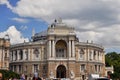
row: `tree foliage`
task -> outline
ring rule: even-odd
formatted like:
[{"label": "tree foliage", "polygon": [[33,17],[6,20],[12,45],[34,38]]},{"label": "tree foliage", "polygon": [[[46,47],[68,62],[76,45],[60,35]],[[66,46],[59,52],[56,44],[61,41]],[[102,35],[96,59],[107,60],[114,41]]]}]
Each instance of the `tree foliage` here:
[{"label": "tree foliage", "polygon": [[0,70],[0,74],[1,72],[3,76],[3,79],[6,80],[12,78],[18,78],[16,79],[20,78],[19,74],[16,73],[9,70]]},{"label": "tree foliage", "polygon": [[120,54],[119,54],[115,52],[110,52],[109,54],[108,52],[105,56],[105,62],[107,67],[111,66],[112,64],[114,68],[114,73],[112,74],[111,75],[112,78],[115,79],[120,79]]}]

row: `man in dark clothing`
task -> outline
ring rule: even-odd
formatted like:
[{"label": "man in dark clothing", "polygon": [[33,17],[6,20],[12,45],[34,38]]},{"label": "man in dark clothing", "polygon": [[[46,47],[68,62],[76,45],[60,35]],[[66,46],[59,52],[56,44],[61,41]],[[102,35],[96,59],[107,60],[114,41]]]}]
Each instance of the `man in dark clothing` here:
[{"label": "man in dark clothing", "polygon": [[38,75],[38,73],[34,73],[34,76],[32,80],[42,80]]}]

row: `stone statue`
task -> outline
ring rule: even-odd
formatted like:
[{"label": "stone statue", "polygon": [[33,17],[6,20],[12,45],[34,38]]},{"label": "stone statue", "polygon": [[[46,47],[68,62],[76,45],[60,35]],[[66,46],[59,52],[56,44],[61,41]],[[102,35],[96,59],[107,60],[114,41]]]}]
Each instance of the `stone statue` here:
[{"label": "stone statue", "polygon": [[75,77],[75,75],[73,71],[71,69],[70,73],[70,77],[73,78]]},{"label": "stone statue", "polygon": [[54,78],[54,75],[52,71],[50,71],[50,78]]}]

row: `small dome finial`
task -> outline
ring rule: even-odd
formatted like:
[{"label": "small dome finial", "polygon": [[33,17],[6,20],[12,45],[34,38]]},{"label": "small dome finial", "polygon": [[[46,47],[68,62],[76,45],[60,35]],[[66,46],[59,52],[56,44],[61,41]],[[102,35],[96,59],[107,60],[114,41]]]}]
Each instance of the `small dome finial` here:
[{"label": "small dome finial", "polygon": [[53,21],[56,23],[62,23],[62,19],[60,18],[56,19]]},{"label": "small dome finial", "polygon": [[35,34],[35,29],[33,27],[32,32],[32,36],[36,35]]},{"label": "small dome finial", "polygon": [[62,19],[60,18],[58,18],[58,23],[62,23]]}]

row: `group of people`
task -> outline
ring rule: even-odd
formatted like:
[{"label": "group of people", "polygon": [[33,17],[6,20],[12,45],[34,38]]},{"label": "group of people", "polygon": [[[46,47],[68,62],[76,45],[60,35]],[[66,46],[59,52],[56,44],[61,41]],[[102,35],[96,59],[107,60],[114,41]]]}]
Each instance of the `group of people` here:
[{"label": "group of people", "polygon": [[[42,80],[38,75],[38,73],[34,73],[34,78],[33,76],[32,80]],[[20,78],[20,80],[26,80],[26,78],[24,74],[22,74]]]},{"label": "group of people", "polygon": [[[43,80],[37,75],[39,74],[35,73],[33,78],[31,79],[34,80]],[[25,75],[23,73],[20,77],[20,80],[26,80]],[[0,75],[0,80],[3,80],[3,76],[1,72]]]},{"label": "group of people", "polygon": [[38,75],[38,73],[34,73],[34,76],[32,80],[42,80]]}]

